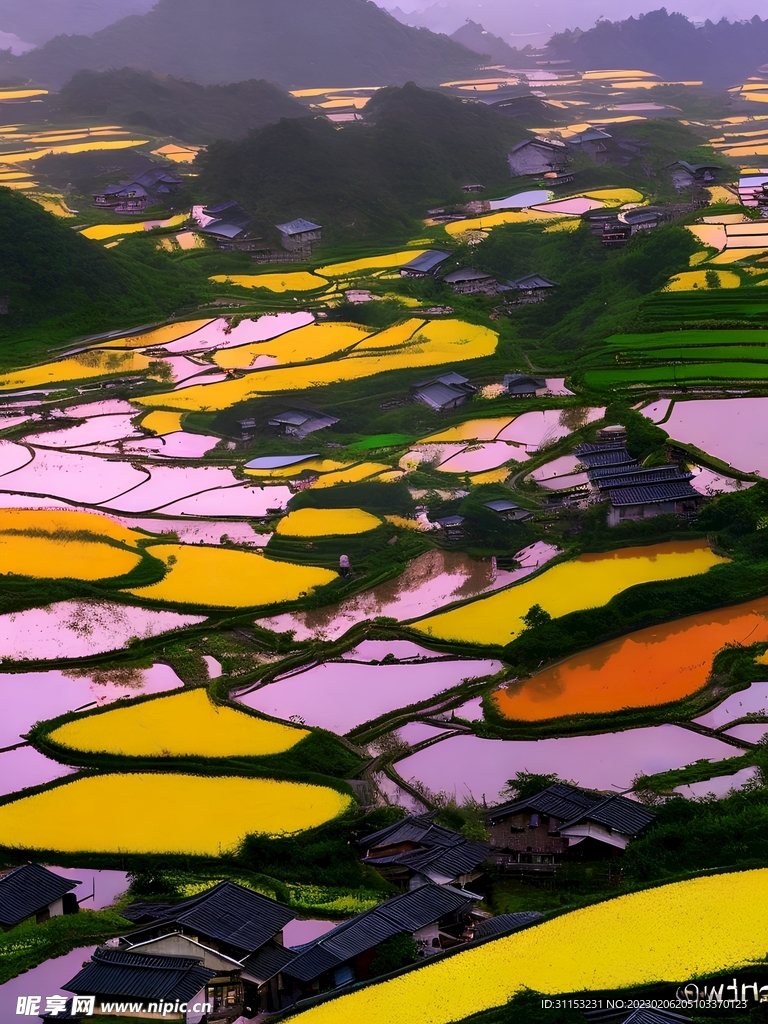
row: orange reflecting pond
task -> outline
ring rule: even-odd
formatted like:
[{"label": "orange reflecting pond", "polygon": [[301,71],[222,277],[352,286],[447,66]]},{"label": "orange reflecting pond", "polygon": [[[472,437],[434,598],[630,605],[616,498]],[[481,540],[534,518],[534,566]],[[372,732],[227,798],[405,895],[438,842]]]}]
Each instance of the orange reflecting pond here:
[{"label": "orange reflecting pond", "polygon": [[591,649],[494,694],[499,711],[509,719],[535,721],[582,713],[611,712],[624,708],[657,705],[681,699],[705,685],[715,653],[729,643],[749,644],[768,639],[768,597],[648,628]]}]

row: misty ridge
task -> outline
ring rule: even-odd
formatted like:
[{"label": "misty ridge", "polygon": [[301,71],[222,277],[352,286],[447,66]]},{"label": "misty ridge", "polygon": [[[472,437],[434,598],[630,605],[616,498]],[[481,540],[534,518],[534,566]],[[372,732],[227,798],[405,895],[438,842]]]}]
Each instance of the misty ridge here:
[{"label": "misty ridge", "polygon": [[[264,79],[287,89],[314,87],[321,81],[343,86],[401,85],[410,79],[426,86],[469,75],[485,61],[523,66],[535,57],[529,51],[516,49],[477,22],[467,22],[450,37],[406,25],[366,0],[163,0],[150,9],[147,0],[0,0],[0,30],[35,42],[54,30],[62,32],[27,54],[15,56],[8,51],[0,56],[0,76],[11,82],[31,81],[56,90],[81,70],[103,71],[128,66],[210,85]],[[570,29],[554,33],[535,59],[569,60],[575,69],[590,70],[608,66],[646,69],[670,80],[700,80],[713,89],[738,84],[768,61],[768,20],[756,14],[748,21],[709,21],[697,26],[682,14],[660,9],[618,21],[601,20],[590,30]],[[97,27],[113,15],[120,19],[104,27]]]}]

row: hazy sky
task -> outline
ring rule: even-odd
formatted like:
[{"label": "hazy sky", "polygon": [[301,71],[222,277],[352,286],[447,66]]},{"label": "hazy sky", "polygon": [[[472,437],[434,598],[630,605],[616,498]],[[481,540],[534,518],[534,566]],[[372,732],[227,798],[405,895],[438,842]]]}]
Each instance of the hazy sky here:
[{"label": "hazy sky", "polygon": [[648,0],[644,3],[640,0],[528,0],[524,3],[519,0],[377,0],[378,4],[388,10],[398,7],[406,13],[421,12],[412,22],[422,24],[434,31],[452,33],[468,18],[483,24],[484,28],[502,37],[512,45],[523,46],[527,43],[540,46],[553,32],[569,28],[590,28],[601,16],[613,21],[665,6],[670,12],[678,11],[694,21],[717,20],[724,16],[731,20],[751,18],[756,14],[767,17],[766,0]]}]

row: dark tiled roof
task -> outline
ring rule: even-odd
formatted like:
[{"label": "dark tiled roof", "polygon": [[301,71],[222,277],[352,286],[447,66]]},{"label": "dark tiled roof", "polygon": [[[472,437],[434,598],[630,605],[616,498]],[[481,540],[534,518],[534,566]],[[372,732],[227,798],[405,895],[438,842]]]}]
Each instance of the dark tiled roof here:
[{"label": "dark tiled roof", "polygon": [[625,449],[615,448],[592,453],[576,451],[576,453],[579,459],[589,470],[600,467],[621,466],[632,466],[637,464],[635,459],[632,458]]},{"label": "dark tiled roof", "polygon": [[520,912],[499,915],[482,922],[476,926],[474,934],[476,939],[486,939],[491,937],[504,935],[541,919],[543,915],[538,912]]},{"label": "dark tiled roof", "polygon": [[17,868],[0,878],[0,925],[10,927],[41,911],[79,885],[79,881],[61,877],[38,865],[28,864]]},{"label": "dark tiled roof", "polygon": [[284,234],[289,236],[314,231],[321,230],[322,226],[306,220],[302,218],[297,219],[287,223],[276,225],[279,231]]},{"label": "dark tiled roof", "polygon": [[504,386],[509,388],[516,386],[529,385],[538,389],[547,387],[545,379],[523,374],[509,374],[504,376],[503,381]]},{"label": "dark tiled roof", "polygon": [[490,823],[523,810],[529,810],[548,815],[563,821],[574,818],[603,800],[602,796],[564,784],[557,783],[548,787],[539,793],[527,798],[516,800],[492,809],[486,817]]},{"label": "dark tiled roof", "polygon": [[223,882],[199,896],[175,905],[135,905],[127,909],[131,919],[139,921],[143,927],[130,935],[134,943],[142,931],[156,932],[158,924],[173,924],[192,931],[206,938],[222,941],[245,954],[255,952],[284,928],[287,923],[296,917],[295,913],[278,903],[255,892],[230,882]]},{"label": "dark tiled roof", "polygon": [[96,949],[91,961],[72,979],[63,986],[66,991],[103,997],[114,997],[139,1000],[182,1001],[187,1002],[197,994],[216,973],[202,966],[201,961],[195,958],[185,957],[148,955],[113,949]]},{"label": "dark tiled roof", "polygon": [[431,844],[451,845],[459,834],[434,823],[435,812],[426,814],[408,816],[393,824],[369,835],[360,840],[358,845],[364,849],[391,845],[404,842],[423,842],[429,835]]},{"label": "dark tiled roof", "polygon": [[537,274],[531,274],[510,282],[511,285],[515,288],[523,290],[549,288],[556,287],[556,284],[544,276]]},{"label": "dark tiled roof", "polygon": [[428,273],[447,260],[451,254],[447,252],[435,250],[428,250],[404,265],[401,269],[418,273]]},{"label": "dark tiled roof", "polygon": [[594,481],[600,490],[660,483],[684,481],[692,479],[692,473],[682,471],[675,465],[643,469],[633,469],[626,471],[616,470],[613,475],[601,477]]},{"label": "dark tiled roof", "polygon": [[687,480],[676,482],[652,484],[646,486],[626,487],[608,492],[613,506],[625,506],[658,503],[675,500],[698,499],[702,496],[693,488]]},{"label": "dark tiled roof", "polygon": [[297,954],[294,950],[275,944],[269,943],[256,953],[242,961],[243,973],[248,975],[257,980],[260,984],[264,984],[281,972],[290,962],[296,958]]},{"label": "dark tiled roof", "polygon": [[612,795],[562,825],[561,830],[581,822],[594,822],[628,835],[634,835],[654,820],[656,816],[642,805],[637,802],[618,795]]},{"label": "dark tiled roof", "polygon": [[309,982],[395,935],[407,932],[411,933],[446,916],[469,908],[474,898],[469,893],[447,886],[429,884],[392,898],[379,906],[371,909],[342,924],[301,949],[296,959],[285,969],[285,973],[301,981]]},{"label": "dark tiled roof", "polygon": [[609,440],[592,443],[585,443],[581,444],[574,449],[574,453],[578,456],[584,454],[597,454],[608,451],[620,450],[626,454],[626,439],[619,440]]}]

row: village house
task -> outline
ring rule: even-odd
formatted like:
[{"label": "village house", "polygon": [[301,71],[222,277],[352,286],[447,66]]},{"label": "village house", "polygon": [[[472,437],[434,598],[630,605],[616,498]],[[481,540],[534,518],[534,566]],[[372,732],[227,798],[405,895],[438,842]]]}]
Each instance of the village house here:
[{"label": "village house", "polygon": [[163,167],[146,171],[132,179],[125,181],[120,184],[109,186],[101,191],[93,194],[94,203],[96,207],[109,209],[113,212],[123,214],[143,212],[147,207],[159,204],[180,189],[183,183],[169,168]]},{"label": "village house", "polygon": [[280,433],[286,436],[301,439],[312,433],[332,426],[339,422],[337,418],[313,411],[299,410],[290,410],[274,416],[267,422],[269,426],[277,428]]},{"label": "village house", "polygon": [[400,276],[406,278],[423,278],[435,274],[441,265],[450,258],[451,253],[437,250],[427,250],[399,268]]},{"label": "village house", "polygon": [[254,248],[256,240],[253,234],[253,218],[238,202],[232,201],[209,207],[194,207],[191,215],[198,225],[201,232],[214,240],[220,249],[230,251],[238,249],[247,250]]},{"label": "village house", "polygon": [[302,251],[311,253],[312,246],[322,240],[322,226],[306,220],[301,217],[293,221],[276,226],[281,236],[281,244],[284,249],[293,252]]},{"label": "village house", "polygon": [[438,518],[433,522],[442,530],[446,541],[451,542],[462,541],[466,536],[466,530],[464,529],[465,517],[456,515]]},{"label": "village house", "polygon": [[481,271],[470,268],[464,268],[451,272],[443,277],[443,281],[451,287],[455,294],[465,295],[478,294],[494,295],[498,293],[499,286],[493,276]]},{"label": "village house", "polygon": [[199,961],[210,974],[205,983],[205,999],[212,1004],[214,1013],[253,1016],[255,1012],[280,1009],[278,977],[283,964],[292,954],[284,948],[283,933],[284,926],[296,917],[295,913],[279,903],[234,883],[223,881],[200,895],[176,904],[134,904],[124,910],[123,915],[138,926],[120,940],[120,949],[135,954],[167,957],[180,957]]},{"label": "village house", "polygon": [[639,803],[615,794],[606,795],[585,790],[565,784],[557,783],[532,796],[512,801],[491,810],[486,819],[493,859],[498,867],[520,874],[555,874],[557,862],[566,857],[590,860],[611,856],[626,848],[629,841],[654,820],[654,815]]},{"label": "village house", "polygon": [[547,394],[549,390],[545,379],[517,373],[505,375],[503,382],[508,394],[515,398],[526,398],[541,397]]},{"label": "village house", "polygon": [[78,913],[78,901],[72,892],[81,882],[57,875],[44,867],[34,864],[27,864],[3,873],[0,877],[0,929],[6,931],[25,922],[43,923],[54,917]]},{"label": "village house", "polygon": [[388,940],[401,935],[412,935],[424,956],[454,947],[473,938],[474,908],[479,896],[455,887],[430,883],[392,898],[338,926],[300,949],[295,956],[283,969],[283,982],[288,1004],[319,993],[369,979],[378,947]]},{"label": "village house", "polygon": [[621,427],[602,429],[597,444],[584,444],[576,448],[574,453],[586,467],[593,495],[598,500],[610,500],[607,522],[610,527],[625,521],[632,521],[669,514],[684,518],[695,518],[702,496],[691,485],[692,474],[674,464],[646,468],[630,455],[625,446],[626,435]]},{"label": "village house", "polygon": [[[61,987],[65,990],[79,995],[96,997],[97,1009],[103,1002],[130,1002],[146,1004],[144,1019],[185,1021],[189,1024],[202,1021],[209,1005],[206,996],[206,987],[214,977],[216,972],[204,966],[201,959],[196,957],[171,955],[154,955],[111,948],[97,948],[79,973]],[[167,1004],[174,1008],[186,1003],[185,1011],[167,1011]],[[195,1005],[202,1009],[195,1013]]]},{"label": "village house", "polygon": [[543,302],[557,285],[541,274],[531,274],[509,282],[505,289],[513,293],[507,301],[511,301],[518,305],[523,305]]},{"label": "village house", "polygon": [[502,914],[487,919],[476,924],[474,930],[474,940],[484,940],[500,937],[541,920],[544,916],[539,912],[533,911]]},{"label": "village house", "polygon": [[486,845],[468,840],[459,833],[435,824],[435,812],[425,814],[408,816],[395,824],[363,838],[359,843],[360,848],[365,851],[364,864],[375,868],[389,881],[404,889],[415,889],[430,883],[455,885],[463,887],[477,880],[483,874],[481,867],[489,852]]},{"label": "village house", "polygon": [[471,398],[478,388],[469,383],[468,379],[455,372],[449,372],[439,376],[422,380],[412,385],[411,390],[415,401],[425,404],[436,411],[443,412],[458,408]]},{"label": "village house", "polygon": [[476,182],[471,184],[467,184],[462,186],[462,190],[466,193],[477,193],[485,191],[485,186]]},{"label": "village house", "polygon": [[539,175],[549,172],[557,174],[561,174],[567,170],[569,162],[568,150],[565,144],[558,140],[550,140],[537,137],[519,143],[513,147],[508,156],[508,162],[512,176]]},{"label": "village house", "polygon": [[608,162],[608,146],[613,136],[601,129],[591,127],[582,132],[570,137],[568,141],[569,145],[588,156],[597,164],[601,165]]},{"label": "village house", "polygon": [[497,499],[484,503],[484,507],[494,512],[503,520],[507,522],[520,522],[528,520],[532,517],[532,513],[528,510],[521,507],[515,503],[506,499]]}]

